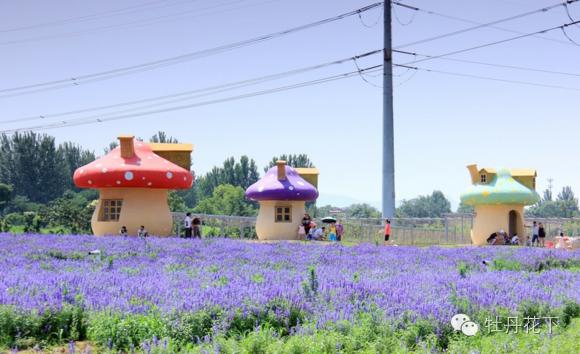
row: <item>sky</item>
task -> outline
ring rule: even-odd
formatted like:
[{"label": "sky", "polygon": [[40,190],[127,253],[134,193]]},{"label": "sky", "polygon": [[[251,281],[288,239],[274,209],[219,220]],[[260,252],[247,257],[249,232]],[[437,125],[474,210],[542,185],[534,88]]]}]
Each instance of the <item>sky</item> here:
[{"label": "sky", "polygon": [[[394,68],[394,116],[396,201],[400,201],[442,190],[456,207],[461,192],[469,186],[468,163],[488,167],[536,168],[538,172],[538,191],[546,188],[551,177],[555,194],[567,184],[580,194],[580,67],[580,48],[558,30],[543,34],[544,39],[533,36],[457,54],[449,58],[564,72],[570,75],[519,70],[438,59],[415,64],[419,67],[448,72],[565,87],[570,89],[527,85],[400,68]],[[253,38],[324,19],[372,4],[373,0],[188,0],[14,1],[0,0],[0,90],[69,78],[149,62]],[[229,157],[247,155],[263,168],[274,155],[305,152],[319,169],[320,203],[368,202],[377,206],[381,205],[382,95],[380,72],[317,85],[279,93],[115,121],[39,131],[56,137],[57,142],[72,141],[98,153],[119,135],[130,134],[147,139],[159,130],[195,146],[192,169],[200,176]],[[4,97],[0,91],[0,131],[91,116],[94,112],[41,120],[6,123],[1,121],[65,112],[171,94],[269,75],[337,60],[383,48],[381,7],[362,14],[250,46],[149,71],[18,96]],[[424,11],[394,7],[392,29],[394,47],[474,26],[456,19],[489,22],[553,5],[561,1],[487,0],[401,0]],[[491,28],[482,29],[406,47],[405,51],[430,55],[438,55],[513,37],[519,34]],[[167,107],[235,96],[354,71],[353,61],[238,90],[167,105]],[[571,22],[562,7],[499,24],[505,29],[531,33]],[[360,68],[381,64],[377,55],[358,61]],[[393,62],[401,64],[415,60],[413,56],[395,53]],[[580,27],[569,26],[566,33],[580,44]],[[580,19],[580,4],[569,5],[571,16]],[[120,107],[103,113],[117,112],[126,108]]]}]

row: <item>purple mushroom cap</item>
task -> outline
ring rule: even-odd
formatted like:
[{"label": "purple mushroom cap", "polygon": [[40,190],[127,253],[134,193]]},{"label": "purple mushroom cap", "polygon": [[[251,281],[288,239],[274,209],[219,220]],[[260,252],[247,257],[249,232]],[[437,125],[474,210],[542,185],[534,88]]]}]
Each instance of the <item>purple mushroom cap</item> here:
[{"label": "purple mushroom cap", "polygon": [[316,188],[302,178],[294,168],[285,165],[285,179],[278,180],[277,165],[267,171],[265,176],[257,182],[252,185],[247,189],[245,194],[248,199],[257,201],[268,200],[304,201],[315,200],[318,196],[318,192]]}]

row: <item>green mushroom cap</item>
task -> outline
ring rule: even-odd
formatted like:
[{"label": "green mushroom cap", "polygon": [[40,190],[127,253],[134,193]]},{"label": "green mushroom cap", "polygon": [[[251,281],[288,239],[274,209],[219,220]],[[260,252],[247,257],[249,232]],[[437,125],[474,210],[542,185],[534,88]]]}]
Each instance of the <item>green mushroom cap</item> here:
[{"label": "green mushroom cap", "polygon": [[473,206],[478,205],[516,204],[531,205],[539,201],[540,197],[537,192],[528,188],[514,179],[508,169],[500,169],[492,181],[487,184],[479,184],[472,187],[466,192],[461,195],[461,200],[464,204]]}]

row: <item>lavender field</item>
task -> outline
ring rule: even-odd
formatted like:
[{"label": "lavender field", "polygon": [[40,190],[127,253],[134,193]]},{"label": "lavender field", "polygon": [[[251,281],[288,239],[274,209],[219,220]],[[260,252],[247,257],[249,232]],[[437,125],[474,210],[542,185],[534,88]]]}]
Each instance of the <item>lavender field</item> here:
[{"label": "lavender field", "polygon": [[[458,336],[451,327],[450,318],[457,313],[466,313],[479,321],[483,331],[484,316],[497,315],[540,315],[569,316],[562,320],[568,322],[579,315],[574,312],[580,302],[580,253],[520,247],[473,248],[432,248],[386,247],[368,244],[351,247],[298,243],[278,243],[268,244],[222,239],[187,240],[173,239],[98,238],[90,236],[24,235],[0,234],[0,347],[47,345],[56,341],[89,340],[102,348],[113,350],[140,349],[151,353],[153,342],[167,350],[202,350],[227,352],[223,343],[234,340],[239,342],[250,333],[269,333],[275,339],[314,335],[318,330],[348,334],[361,324],[384,328],[391,334],[414,330],[414,338],[391,344],[408,351],[427,346],[443,351]],[[344,341],[333,349],[339,352],[358,351]]]}]

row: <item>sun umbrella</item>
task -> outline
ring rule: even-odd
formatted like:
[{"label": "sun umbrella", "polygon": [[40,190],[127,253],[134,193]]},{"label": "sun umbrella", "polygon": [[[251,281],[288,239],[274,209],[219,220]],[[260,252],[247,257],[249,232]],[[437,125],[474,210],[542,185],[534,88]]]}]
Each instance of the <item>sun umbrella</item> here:
[{"label": "sun umbrella", "polygon": [[327,223],[336,223],[336,219],[334,217],[328,216],[323,218],[322,217],[322,222]]}]

